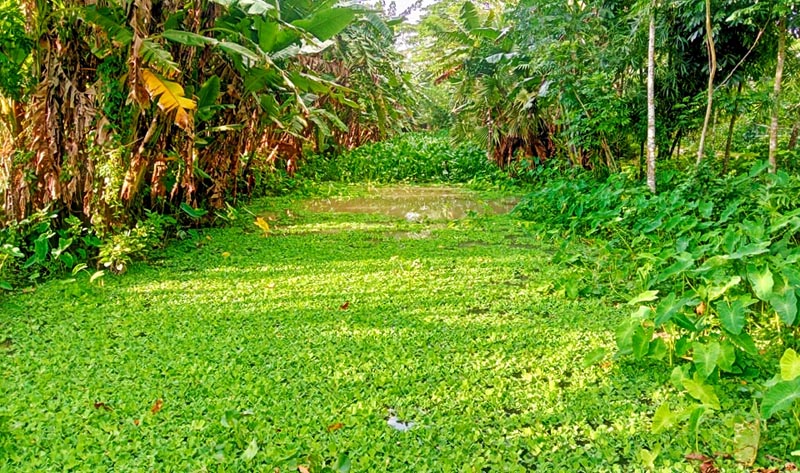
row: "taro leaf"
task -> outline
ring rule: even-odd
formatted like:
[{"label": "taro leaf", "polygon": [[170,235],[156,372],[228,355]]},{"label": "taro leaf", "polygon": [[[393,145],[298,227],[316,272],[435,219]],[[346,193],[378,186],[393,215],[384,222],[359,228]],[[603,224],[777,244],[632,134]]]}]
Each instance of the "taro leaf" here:
[{"label": "taro leaf", "polygon": [[663,338],[658,337],[652,340],[649,345],[648,357],[659,360],[664,359],[668,353],[668,348]]},{"label": "taro leaf", "polygon": [[658,434],[667,430],[675,426],[676,422],[678,419],[678,414],[671,411],[667,402],[663,402],[657,409],[654,415],[651,426],[651,432],[654,434]]},{"label": "taro leaf", "polygon": [[42,264],[46,261],[47,255],[50,249],[49,241],[43,235],[35,240],[34,245],[34,252],[36,259],[36,263]]},{"label": "taro leaf", "polygon": [[721,301],[715,304],[715,307],[719,316],[720,324],[726,331],[734,335],[737,335],[741,333],[745,325],[746,319],[746,308],[742,300],[737,298],[732,303],[728,301]]},{"label": "taro leaf", "polygon": [[730,259],[729,255],[716,255],[704,261],[703,265],[695,270],[696,273],[704,273],[716,268],[723,266],[729,263]]},{"label": "taro leaf", "polygon": [[241,457],[243,460],[248,461],[252,460],[257,454],[259,450],[259,447],[256,439],[255,438],[251,440],[246,449],[243,453]]},{"label": "taro leaf", "polygon": [[756,296],[763,301],[767,301],[772,294],[774,283],[772,274],[768,267],[766,267],[762,270],[758,270],[753,264],[747,266],[747,277]]},{"label": "taro leaf", "polygon": [[717,299],[726,293],[729,289],[738,285],[741,281],[741,277],[737,276],[733,276],[730,280],[725,283],[724,285],[711,287],[708,291],[708,300],[713,301]]},{"label": "taro leaf", "polygon": [[706,406],[699,406],[691,410],[688,422],[688,428],[690,436],[696,437],[698,429],[702,421],[706,410]]},{"label": "taro leaf", "polygon": [[690,339],[686,336],[682,336],[675,341],[674,347],[675,355],[678,357],[682,357],[687,354],[691,346]]},{"label": "taro leaf", "polygon": [[716,410],[720,410],[720,405],[719,400],[712,386],[705,383],[700,377],[699,379],[696,372],[694,379],[683,379],[683,385],[691,397],[701,402],[706,407]]},{"label": "taro leaf", "polygon": [[795,399],[800,398],[800,378],[796,378],[791,381],[782,381],[769,388],[764,395],[761,406],[761,410],[762,418],[769,419],[776,413],[790,408]]},{"label": "taro leaf", "polygon": [[768,248],[772,241],[766,240],[767,241],[762,241],[748,245],[742,247],[733,253],[729,254],[731,259],[741,259],[746,257],[753,256],[769,252]]},{"label": "taro leaf", "polygon": [[716,367],[719,359],[721,350],[719,342],[715,341],[710,342],[705,344],[697,342],[693,343],[694,357],[694,362],[700,374],[705,378],[711,375]]},{"label": "taro leaf", "polygon": [[678,389],[683,389],[683,382],[689,378],[687,374],[687,370],[689,367],[689,365],[685,365],[683,366],[676,366],[672,371],[670,378],[671,383]]},{"label": "taro leaf", "polygon": [[677,313],[671,319],[674,324],[684,329],[692,332],[696,332],[699,330],[695,323],[691,320],[683,313]]},{"label": "taro leaf", "polygon": [[601,361],[607,356],[607,351],[605,347],[600,347],[593,350],[586,354],[582,363],[582,367],[586,368],[595,364]]},{"label": "taro leaf", "polygon": [[769,298],[769,302],[778,314],[782,321],[787,325],[791,326],[795,321],[797,314],[797,300],[795,292],[792,288],[787,288],[783,294],[774,294]]},{"label": "taro leaf", "polygon": [[640,324],[637,324],[635,328],[631,339],[632,343],[633,356],[637,359],[642,359],[648,354],[650,341],[652,337],[652,328],[648,329],[643,328]]},{"label": "taro leaf", "polygon": [[791,381],[800,376],[800,357],[793,349],[789,348],[784,353],[780,361],[780,376],[783,381]]},{"label": "taro leaf", "polygon": [[619,349],[623,354],[628,354],[632,352],[633,346],[632,339],[637,326],[641,326],[638,320],[632,319],[626,319],[617,328],[615,335],[616,342]]},{"label": "taro leaf", "polygon": [[181,210],[185,212],[189,216],[192,218],[197,219],[201,218],[206,215],[208,211],[204,209],[197,209],[193,208],[189,205],[183,201],[180,206]]},{"label": "taro leaf", "polygon": [[717,364],[721,370],[729,372],[733,369],[733,366],[736,360],[735,347],[731,341],[725,339],[720,345],[720,350],[719,357],[717,361]]},{"label": "taro leaf", "polygon": [[739,334],[727,333],[729,340],[740,349],[749,354],[754,356],[758,356],[758,351],[756,346],[751,336],[743,331]]},{"label": "taro leaf", "polygon": [[735,424],[734,429],[734,435],[733,456],[736,461],[747,466],[752,466],[755,461],[757,456],[761,432],[759,418],[751,422],[744,422]]},{"label": "taro leaf", "polygon": [[655,326],[658,327],[669,321],[683,306],[685,304],[685,300],[678,301],[675,293],[671,293],[663,298],[656,309],[655,322]]},{"label": "taro leaf", "polygon": [[698,210],[702,218],[706,219],[710,218],[713,211],[714,206],[713,201],[703,201],[698,204]]},{"label": "taro leaf", "polygon": [[691,269],[694,264],[694,260],[691,254],[684,252],[676,256],[676,262],[659,273],[658,277],[658,281],[661,282]]},{"label": "taro leaf", "polygon": [[630,305],[634,305],[638,304],[642,302],[647,302],[655,300],[658,298],[658,290],[649,290],[641,293],[627,303]]}]

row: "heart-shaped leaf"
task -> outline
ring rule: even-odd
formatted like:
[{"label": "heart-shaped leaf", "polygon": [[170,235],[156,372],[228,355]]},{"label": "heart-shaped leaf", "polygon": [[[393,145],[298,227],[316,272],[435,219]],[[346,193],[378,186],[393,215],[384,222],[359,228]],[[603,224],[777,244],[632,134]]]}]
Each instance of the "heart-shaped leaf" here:
[{"label": "heart-shaped leaf", "polygon": [[793,349],[789,348],[784,353],[780,361],[780,376],[783,381],[791,381],[800,376],[800,357]]}]

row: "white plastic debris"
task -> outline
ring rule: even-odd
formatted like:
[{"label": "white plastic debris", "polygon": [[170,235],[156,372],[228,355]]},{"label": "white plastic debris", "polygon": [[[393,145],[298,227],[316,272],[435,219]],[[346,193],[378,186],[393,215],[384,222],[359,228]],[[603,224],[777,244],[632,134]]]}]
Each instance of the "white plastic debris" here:
[{"label": "white plastic debris", "polygon": [[400,431],[407,431],[411,429],[415,426],[415,423],[410,421],[401,421],[398,417],[394,416],[390,416],[387,420],[387,424],[394,429]]},{"label": "white plastic debris", "polygon": [[417,223],[422,221],[422,215],[416,212],[411,211],[413,212],[407,212],[405,216],[405,218],[408,222]]}]

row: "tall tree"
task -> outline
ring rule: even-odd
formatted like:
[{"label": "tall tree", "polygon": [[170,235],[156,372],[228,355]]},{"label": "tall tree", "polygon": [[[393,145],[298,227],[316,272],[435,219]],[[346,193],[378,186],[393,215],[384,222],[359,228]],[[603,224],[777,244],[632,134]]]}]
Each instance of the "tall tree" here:
[{"label": "tall tree", "polygon": [[709,125],[711,118],[713,106],[714,80],[717,66],[716,50],[713,35],[711,9],[711,0],[705,0],[705,13],[706,43],[708,52],[709,70],[707,93],[707,102],[705,116],[698,147],[697,160],[697,165],[701,162],[704,156],[705,150],[705,143]]},{"label": "tall tree", "polygon": [[656,127],[655,104],[655,18],[656,0],[653,0],[650,5],[649,18],[648,53],[647,99],[648,118],[647,129],[647,185],[651,192],[656,193],[656,178],[655,174],[656,164]]},{"label": "tall tree", "polygon": [[778,144],[779,118],[781,91],[782,79],[786,53],[786,17],[782,16],[779,21],[777,34],[778,34],[777,60],[774,83],[771,112],[771,121],[769,131],[769,150],[768,154],[769,166],[769,170],[774,173],[777,169],[777,161],[776,157]]}]

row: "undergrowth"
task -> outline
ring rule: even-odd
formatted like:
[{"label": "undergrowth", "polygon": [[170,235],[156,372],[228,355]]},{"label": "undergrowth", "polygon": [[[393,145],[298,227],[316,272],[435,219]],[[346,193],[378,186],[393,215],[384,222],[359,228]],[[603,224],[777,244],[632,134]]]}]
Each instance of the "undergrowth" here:
[{"label": "undergrowth", "polygon": [[423,133],[407,133],[386,141],[366,145],[338,156],[313,155],[300,170],[300,176],[318,181],[397,183],[402,182],[433,183],[460,183],[482,188],[512,188],[531,178],[533,173],[520,163],[518,168],[502,169],[486,157],[486,151],[471,143],[453,144],[445,131],[437,134]]},{"label": "undergrowth", "polygon": [[[680,427],[694,433],[706,417],[717,411],[735,426],[734,457],[746,466],[755,463],[760,438],[770,421],[769,435],[785,443],[787,451],[796,450],[800,423],[800,409],[794,400],[800,397],[800,359],[797,355],[797,298],[800,293],[800,248],[800,178],[783,172],[769,174],[762,162],[745,171],[721,177],[704,168],[687,173],[668,171],[661,175],[662,188],[656,196],[625,174],[613,175],[602,181],[584,174],[571,175],[552,180],[524,200],[518,208],[518,214],[563,243],[554,259],[573,267],[572,296],[593,291],[629,303],[632,314],[616,331],[618,356],[661,361],[672,367],[671,383],[678,395],[664,402],[655,413],[652,429],[655,434]],[[573,240],[592,241],[591,254],[574,251]],[[719,391],[732,391],[736,394],[721,403]]]}]

